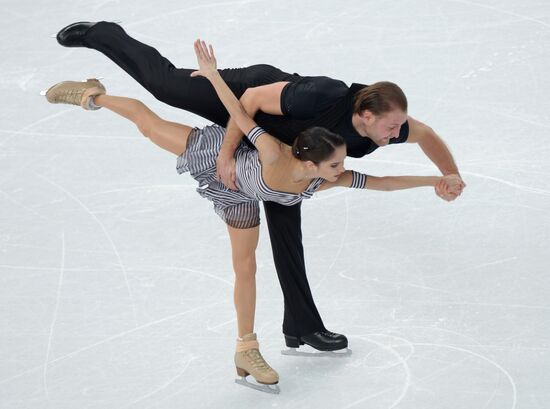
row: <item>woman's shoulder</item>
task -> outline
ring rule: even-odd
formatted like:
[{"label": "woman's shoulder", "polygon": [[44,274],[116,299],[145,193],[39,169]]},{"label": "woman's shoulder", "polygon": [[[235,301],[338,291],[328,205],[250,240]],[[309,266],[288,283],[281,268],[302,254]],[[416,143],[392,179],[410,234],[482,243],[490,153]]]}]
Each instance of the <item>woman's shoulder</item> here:
[{"label": "woman's shoulder", "polygon": [[269,144],[262,146],[258,146],[259,150],[259,154],[262,165],[269,166],[280,166],[284,162],[288,162],[288,160],[291,155],[291,148],[277,139],[268,134],[271,138]]}]

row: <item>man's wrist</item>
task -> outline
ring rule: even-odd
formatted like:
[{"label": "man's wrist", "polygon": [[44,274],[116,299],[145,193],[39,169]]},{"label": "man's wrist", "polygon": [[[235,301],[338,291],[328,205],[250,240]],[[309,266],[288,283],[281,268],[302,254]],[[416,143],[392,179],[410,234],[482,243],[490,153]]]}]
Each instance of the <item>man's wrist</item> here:
[{"label": "man's wrist", "polygon": [[457,176],[461,177],[459,172],[458,169],[446,169],[442,171],[442,175],[444,176],[453,175],[459,175]]}]

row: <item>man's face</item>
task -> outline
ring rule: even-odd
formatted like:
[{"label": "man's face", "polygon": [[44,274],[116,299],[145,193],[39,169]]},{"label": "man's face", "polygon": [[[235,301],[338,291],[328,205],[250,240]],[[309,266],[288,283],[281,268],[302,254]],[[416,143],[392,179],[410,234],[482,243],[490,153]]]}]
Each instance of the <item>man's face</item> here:
[{"label": "man's face", "polygon": [[397,109],[377,116],[367,111],[363,112],[361,115],[362,120],[366,134],[369,138],[379,146],[385,146],[389,144],[390,140],[399,136],[400,129],[407,119],[407,113]]},{"label": "man's face", "polygon": [[331,182],[336,181],[341,174],[345,171],[344,165],[344,161],[347,155],[347,150],[345,144],[336,148],[334,152],[328,159],[321,162],[317,165],[319,177]]}]

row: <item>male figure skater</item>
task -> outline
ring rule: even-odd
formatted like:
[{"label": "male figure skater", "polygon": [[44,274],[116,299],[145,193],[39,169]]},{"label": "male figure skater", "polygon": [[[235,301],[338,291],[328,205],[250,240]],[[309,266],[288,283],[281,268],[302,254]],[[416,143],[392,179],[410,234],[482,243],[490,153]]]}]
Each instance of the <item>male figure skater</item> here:
[{"label": "male figure skater", "polygon": [[[255,121],[270,133],[290,145],[299,132],[313,126],[322,126],[345,137],[349,156],[362,157],[385,145],[405,142],[418,143],[430,160],[438,167],[442,174],[460,174],[450,152],[443,141],[432,129],[407,115],[407,100],[400,88],[393,83],[383,83],[380,89],[366,93],[367,85],[357,84],[347,87],[343,82],[325,77],[303,77],[297,74],[290,74],[268,65],[257,65],[244,68],[219,70],[221,75],[249,113],[256,112]],[[218,172],[222,181],[229,187],[235,189],[233,153],[242,135],[236,126],[229,121],[229,116],[207,79],[189,76],[195,70],[177,68],[155,49],[132,38],[117,24],[105,22],[78,22],[63,28],[57,35],[58,42],[65,47],[87,47],[101,52],[118,65],[162,102],[194,113],[222,126],[228,126],[223,148],[218,159]],[[319,351],[332,351],[346,348],[348,344],[346,336],[326,330],[315,305],[307,279],[302,245],[300,204],[289,207],[270,202],[264,202],[275,265],[284,297],[284,314],[283,329],[286,345],[295,348],[306,343]],[[443,182],[436,186],[436,192],[443,200],[452,201],[459,195],[450,193]]]}]

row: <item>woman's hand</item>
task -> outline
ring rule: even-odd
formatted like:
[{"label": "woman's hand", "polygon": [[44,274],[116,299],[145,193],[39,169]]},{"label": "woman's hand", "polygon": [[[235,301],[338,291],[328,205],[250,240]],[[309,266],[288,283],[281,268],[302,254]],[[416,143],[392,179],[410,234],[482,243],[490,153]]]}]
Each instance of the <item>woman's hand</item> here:
[{"label": "woman's hand", "polygon": [[199,68],[198,70],[191,73],[190,76],[192,77],[199,76],[203,76],[207,78],[217,73],[217,64],[212,45],[207,46],[205,42],[199,39],[194,42],[194,48]]},{"label": "woman's hand", "polygon": [[236,185],[236,162],[234,156],[232,155],[229,156],[220,151],[216,161],[216,173],[217,179],[223,183],[226,187],[232,190],[238,190],[238,187]]},{"label": "woman's hand", "polygon": [[452,174],[441,177],[439,182],[435,185],[435,191],[438,196],[444,200],[448,201],[452,201],[456,199],[461,194],[463,190],[466,185],[460,177],[460,175]]}]

